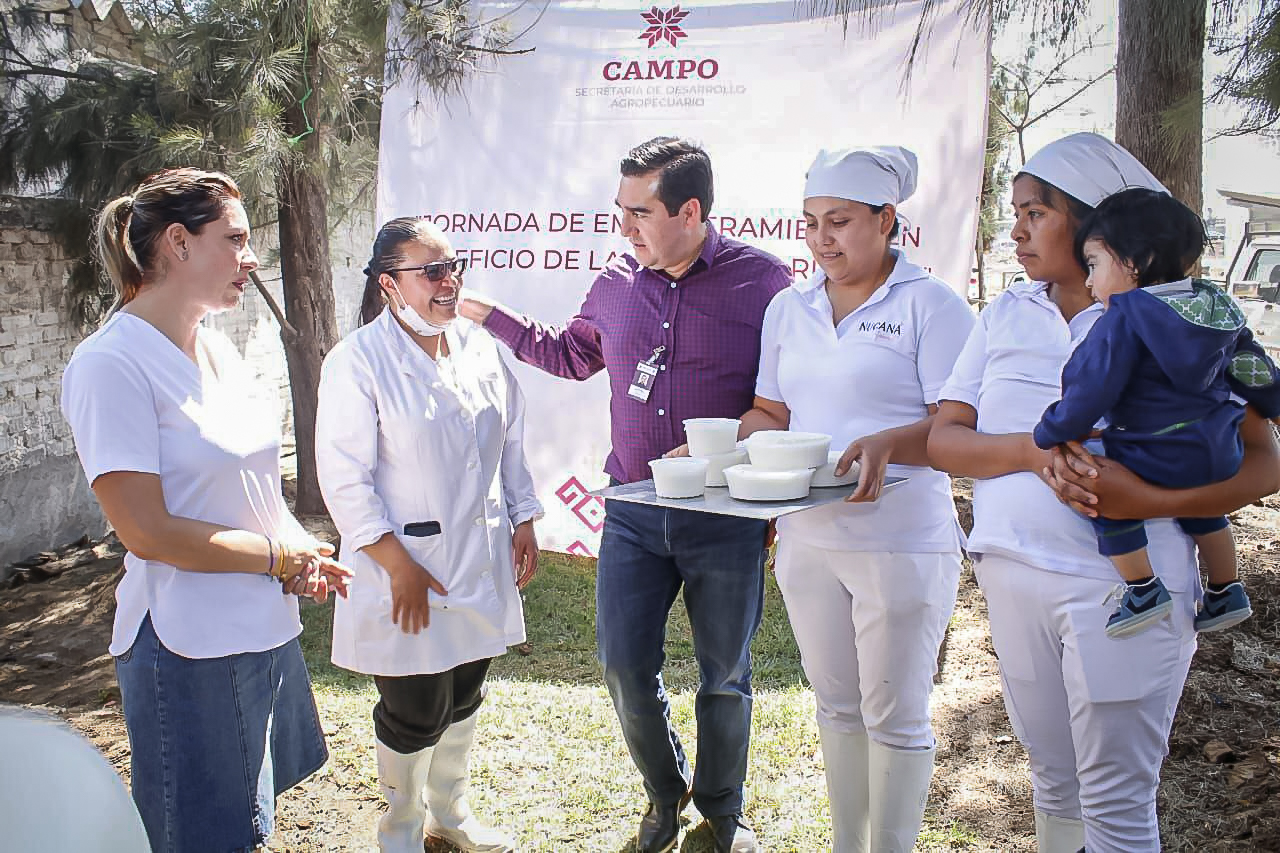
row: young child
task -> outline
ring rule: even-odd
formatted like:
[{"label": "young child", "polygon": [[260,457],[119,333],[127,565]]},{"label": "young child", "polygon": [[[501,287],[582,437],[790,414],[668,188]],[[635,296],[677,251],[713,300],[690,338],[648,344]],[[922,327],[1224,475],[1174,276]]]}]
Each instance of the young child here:
[{"label": "young child", "polygon": [[[1106,454],[1149,482],[1172,488],[1190,488],[1230,478],[1238,471],[1244,455],[1238,429],[1245,410],[1233,394],[1272,419],[1280,415],[1280,378],[1275,365],[1247,329],[1241,309],[1217,287],[1185,276],[1207,242],[1203,224],[1196,214],[1166,193],[1131,188],[1104,199],[1081,224],[1076,236],[1076,253],[1088,270],[1087,286],[1106,309],[1062,369],[1063,398],[1048,408],[1034,432],[1035,443],[1042,449],[1087,437],[1101,418],[1107,419],[1101,435]],[[1110,558],[1126,583],[1120,603],[1105,626],[1110,637],[1127,637],[1148,627],[1172,610],[1172,598],[1150,565],[1143,520],[1094,518],[1100,553]],[[1224,629],[1251,616],[1249,598],[1238,579],[1234,539],[1226,517],[1181,518],[1176,521],[1195,541],[1208,576],[1208,590],[1194,626],[1201,631]]]}]

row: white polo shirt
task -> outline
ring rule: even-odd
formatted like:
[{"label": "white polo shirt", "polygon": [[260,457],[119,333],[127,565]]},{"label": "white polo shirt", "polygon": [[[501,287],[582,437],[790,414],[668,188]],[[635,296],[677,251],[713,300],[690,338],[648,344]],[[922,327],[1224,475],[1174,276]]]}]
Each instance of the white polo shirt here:
[{"label": "white polo shirt", "polygon": [[[77,347],[63,375],[61,403],[89,484],[109,471],[158,474],[170,514],[296,541],[309,540],[282,499],[279,459],[281,431],[279,404],[272,390],[257,381],[227,337],[201,326],[196,340],[203,364],[199,366],[150,323],[129,313],[117,313]],[[266,575],[188,572],[128,553],[125,559],[126,571],[116,590],[117,607],[110,652],[117,656],[129,650],[148,611],[158,638],[170,650],[187,658],[209,658],[274,649],[301,633],[296,596],[284,595],[278,582]]]},{"label": "white polo shirt", "polygon": [[[898,259],[887,281],[866,302],[835,325],[823,273],[793,285],[775,296],[766,312],[762,332],[762,348],[756,395],[785,404],[791,412],[790,429],[832,435],[832,449],[842,450],[858,438],[921,420],[937,397],[976,319],[960,295],[894,250]],[[926,467],[889,465],[887,475],[909,477],[911,481],[886,492],[875,503],[853,504],[841,502],[783,517],[778,528],[785,535],[802,537],[809,545],[836,550],[944,553],[959,550],[961,539],[948,475]]]},{"label": "white polo shirt", "polygon": [[[977,411],[977,431],[992,434],[1028,433],[1035,427],[1047,407],[1061,397],[1061,371],[1071,354],[1104,311],[1097,302],[1066,322],[1043,283],[1021,283],[1010,288],[983,311],[939,399],[968,403]],[[1053,492],[1033,473],[1019,473],[974,481],[974,526],[967,545],[971,554],[998,553],[1048,570],[1106,580],[1119,580],[1111,561],[1099,555],[1096,536],[1089,521],[1057,500]],[[1151,562],[1171,590],[1186,591],[1198,585],[1192,541],[1170,519],[1147,522]],[[1100,443],[1089,448],[1100,455]]]}]

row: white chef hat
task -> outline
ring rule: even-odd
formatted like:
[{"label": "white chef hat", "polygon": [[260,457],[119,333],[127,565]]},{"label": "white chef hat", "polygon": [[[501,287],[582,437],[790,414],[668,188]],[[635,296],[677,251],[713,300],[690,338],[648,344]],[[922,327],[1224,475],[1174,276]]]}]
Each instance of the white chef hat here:
[{"label": "white chef hat", "polygon": [[1095,207],[1106,197],[1129,188],[1143,188],[1168,193],[1167,188],[1141,163],[1128,151],[1114,142],[1095,133],[1083,132],[1063,137],[1043,147],[1028,160],[1020,171],[1041,179],[1091,207]]},{"label": "white chef hat", "polygon": [[852,149],[830,150],[824,149],[819,152],[806,174],[804,198],[831,197],[861,202],[873,206],[888,204],[896,206],[911,197],[916,188],[917,158],[911,150],[897,146],[877,146]]}]

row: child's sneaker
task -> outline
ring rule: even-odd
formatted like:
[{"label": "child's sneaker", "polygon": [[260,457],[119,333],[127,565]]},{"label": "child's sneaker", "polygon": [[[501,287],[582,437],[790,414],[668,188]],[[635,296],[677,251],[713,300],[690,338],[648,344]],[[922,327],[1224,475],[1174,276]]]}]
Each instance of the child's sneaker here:
[{"label": "child's sneaker", "polygon": [[1252,616],[1251,603],[1243,585],[1238,581],[1230,584],[1222,591],[1216,592],[1209,590],[1205,592],[1201,607],[1194,621],[1195,630],[1204,632],[1220,630],[1236,625]]},{"label": "child's sneaker", "polygon": [[1108,620],[1105,631],[1108,636],[1114,638],[1128,637],[1145,629],[1169,613],[1173,606],[1172,598],[1161,580],[1157,577],[1140,585],[1119,584],[1110,594],[1104,604],[1115,598],[1120,598],[1120,604]]}]

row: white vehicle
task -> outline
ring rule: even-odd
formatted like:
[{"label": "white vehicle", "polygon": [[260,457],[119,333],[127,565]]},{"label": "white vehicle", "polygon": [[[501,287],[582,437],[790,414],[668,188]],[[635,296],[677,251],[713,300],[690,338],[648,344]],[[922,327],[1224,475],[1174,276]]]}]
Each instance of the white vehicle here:
[{"label": "white vehicle", "polygon": [[1247,208],[1248,216],[1243,235],[1235,251],[1227,271],[1227,289],[1237,300],[1246,313],[1247,321],[1256,338],[1275,359],[1280,360],[1280,194],[1241,193],[1219,190],[1230,205]]}]

